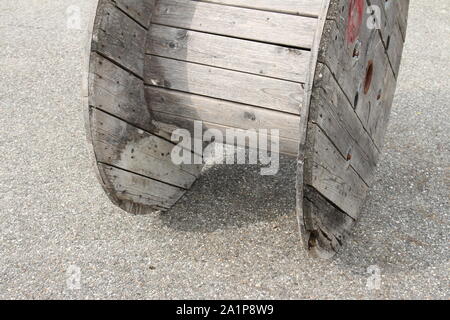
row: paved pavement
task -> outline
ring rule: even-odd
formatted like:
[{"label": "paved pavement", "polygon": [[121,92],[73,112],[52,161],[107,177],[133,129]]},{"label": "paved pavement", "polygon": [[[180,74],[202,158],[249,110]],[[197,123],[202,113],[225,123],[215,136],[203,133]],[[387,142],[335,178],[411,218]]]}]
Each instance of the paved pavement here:
[{"label": "paved pavement", "polygon": [[[299,242],[294,211],[294,163],[284,158],[281,173],[274,177],[260,177],[257,168],[232,167],[214,167],[172,211],[166,214],[141,216],[128,215],[111,205],[96,182],[86,148],[81,96],[82,66],[87,17],[92,11],[94,0],[2,0],[0,6],[0,225],[0,298],[54,299],[59,298],[326,298],[427,298],[449,299],[449,165],[450,37],[450,2],[446,0],[411,1],[411,15],[406,49],[383,160],[379,168],[375,185],[364,208],[362,217],[345,249],[333,262],[312,261],[304,253]],[[81,9],[83,31],[66,28],[66,9],[74,3]],[[370,290],[366,285],[372,279],[368,271],[371,266],[381,274],[379,290]],[[80,290],[72,290],[78,283],[74,280],[78,269],[81,273]]]}]

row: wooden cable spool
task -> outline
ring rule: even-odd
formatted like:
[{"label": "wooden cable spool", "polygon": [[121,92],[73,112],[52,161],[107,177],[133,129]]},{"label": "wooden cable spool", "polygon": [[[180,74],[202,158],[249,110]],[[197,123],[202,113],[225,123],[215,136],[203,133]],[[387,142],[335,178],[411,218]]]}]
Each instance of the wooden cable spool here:
[{"label": "wooden cable spool", "polygon": [[192,131],[194,120],[202,120],[207,129],[280,129],[280,153],[298,157],[297,188],[297,213],[302,236],[306,247],[315,256],[330,258],[338,251],[358,217],[378,163],[395,90],[406,30],[409,0],[215,0],[201,1],[176,0],[99,0],[89,44],[89,70],[86,94],[86,118],[89,139],[92,145],[99,180],[111,200],[128,213],[142,213],[170,209],[194,183],[201,173],[201,165],[175,165],[169,156],[176,143],[171,141],[171,133],[176,127]]}]

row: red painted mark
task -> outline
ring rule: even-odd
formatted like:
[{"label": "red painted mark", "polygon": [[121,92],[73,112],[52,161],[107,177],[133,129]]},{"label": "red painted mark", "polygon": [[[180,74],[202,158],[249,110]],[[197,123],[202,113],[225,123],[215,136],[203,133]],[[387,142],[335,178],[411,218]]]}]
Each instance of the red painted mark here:
[{"label": "red painted mark", "polygon": [[358,37],[363,20],[364,9],[365,5],[365,0],[350,0],[349,10],[348,15],[348,24],[347,28],[346,37],[348,43],[354,43]]}]

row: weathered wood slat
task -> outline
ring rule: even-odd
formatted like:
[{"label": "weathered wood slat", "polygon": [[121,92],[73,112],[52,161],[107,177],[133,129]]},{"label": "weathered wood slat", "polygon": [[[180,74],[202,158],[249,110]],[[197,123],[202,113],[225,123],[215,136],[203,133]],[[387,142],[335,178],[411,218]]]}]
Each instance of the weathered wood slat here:
[{"label": "weathered wood slat", "polygon": [[93,142],[96,152],[97,161],[139,174],[149,178],[186,189],[190,187],[196,179],[200,172],[199,166],[191,165],[175,165],[171,160],[171,152],[174,146],[173,144],[130,125],[99,110],[93,110],[91,119],[93,128]]},{"label": "weathered wood slat", "polygon": [[[379,30],[384,43],[387,44],[392,33],[399,18],[400,11],[400,7],[399,3],[405,0],[390,1],[380,0],[368,0],[369,5],[371,5],[373,9],[373,22],[376,23]],[[379,15],[380,21],[377,21]]]},{"label": "weathered wood slat", "polygon": [[124,68],[131,71],[139,77],[142,77],[144,68],[145,43],[146,39],[146,30],[141,26],[108,1],[102,1],[98,14],[101,18],[97,19],[94,28],[95,32],[92,40],[91,50],[107,57]]},{"label": "weathered wood slat", "polygon": [[305,186],[304,207],[309,211],[310,215],[308,217],[312,220],[308,222],[314,231],[310,235],[307,245],[315,256],[326,259],[333,257],[340,249],[346,239],[349,235],[350,231],[355,224],[355,220],[334,206],[316,190],[309,186]]},{"label": "weathered wood slat", "polygon": [[318,55],[325,23],[329,10],[330,1],[323,1],[320,11],[317,27],[314,37],[313,44],[311,51],[311,59],[308,65],[307,80],[304,87],[305,91],[303,106],[300,111],[300,130],[303,134],[299,138],[299,150],[297,158],[296,187],[296,210],[298,223],[301,236],[304,246],[310,253],[313,248],[310,243],[311,236],[315,229],[315,227],[312,222],[313,213],[306,204],[305,199],[305,186],[304,182],[306,173],[305,160],[310,153],[307,138],[308,134],[309,117],[312,108],[311,103],[311,94],[314,88],[314,82]]},{"label": "weathered wood slat", "polygon": [[244,8],[257,9],[290,14],[299,15],[313,16],[317,17],[319,14],[322,0],[284,0],[280,1],[268,0],[202,0],[196,0],[194,1],[206,2],[236,6]]},{"label": "weathered wood slat", "polygon": [[[116,193],[119,201],[120,201],[128,207],[132,207],[136,208],[136,203],[138,203],[142,206],[146,206],[156,210],[167,210],[172,206],[182,197],[185,192],[185,190],[154,180],[113,167],[99,163],[99,166],[103,173],[105,178],[107,178],[113,188],[112,192]],[[136,213],[143,213],[148,212],[148,208],[144,210],[132,210]]]},{"label": "weathered wood slat", "polygon": [[361,207],[365,199],[368,190],[368,186],[364,182],[348,164],[347,162],[319,127],[311,123],[308,139],[313,151],[306,160],[305,164],[307,173],[305,177],[305,184],[313,187],[325,197],[344,212],[356,220],[358,218]]},{"label": "weathered wood slat", "polygon": [[[341,1],[333,1],[333,7],[331,11],[333,14],[332,19],[329,18],[325,25],[323,39],[328,39],[322,43],[319,54],[318,61],[327,65],[354,107],[359,103],[358,97],[362,95],[363,83],[366,73],[368,62],[373,59],[374,52],[370,49],[374,48],[379,41],[374,44],[373,40],[378,38],[378,32],[375,28],[371,29],[367,27],[366,22],[371,20],[371,13],[366,12],[367,6],[366,1],[357,0],[355,1],[339,0]],[[348,21],[349,11],[353,11],[353,15],[358,17],[361,12],[362,16],[353,23],[353,27],[348,27],[348,23],[339,23],[342,21]],[[357,6],[350,7],[356,3],[362,5],[360,13]],[[382,50],[382,46],[377,48]]]},{"label": "weathered wood slat", "polygon": [[310,52],[302,50],[255,42],[182,29],[156,25],[152,25],[148,36],[147,53],[165,57],[239,71],[305,83],[308,63],[310,58]]},{"label": "weathered wood slat", "polygon": [[392,34],[390,38],[388,38],[388,44],[387,51],[388,57],[392,67],[392,71],[397,79],[399,74],[400,68],[400,64],[403,51],[404,44],[402,41],[402,37],[400,28],[399,24],[396,24],[396,27],[392,30]]},{"label": "weathered wood slat", "polygon": [[[368,123],[367,128],[372,137],[373,141],[382,149],[384,145],[384,140],[394,98],[397,82],[391,68],[387,65],[384,75],[380,75],[380,80],[374,82],[374,86],[377,82],[379,87],[378,94],[367,95],[367,103],[366,105],[370,107],[368,115]],[[364,110],[361,107],[360,110]]]},{"label": "weathered wood slat", "polygon": [[[241,103],[258,106],[290,113],[294,114],[298,114],[302,101],[303,89],[301,84],[280,80],[227,70],[153,56],[147,56],[145,79],[146,83],[152,85],[226,100]],[[251,89],[247,87],[251,83]]]},{"label": "weathered wood slat", "polygon": [[200,120],[242,129],[279,129],[281,137],[297,140],[300,135],[299,128],[299,116],[288,114],[266,109],[259,108],[223,101],[201,96],[154,87],[146,87],[147,100],[151,106],[154,112],[165,113],[181,117],[185,117],[191,119]]},{"label": "weathered wood slat", "polygon": [[89,105],[101,109],[138,127],[150,131],[153,129],[152,120],[149,108],[147,106],[144,94],[144,84],[142,80],[101,56],[96,53],[92,53],[91,60],[95,67],[92,71],[91,78],[91,93],[89,97]]},{"label": "weathered wood slat", "polygon": [[254,10],[235,7],[219,6],[214,4],[195,1],[177,0],[160,0],[156,4],[152,21],[153,23],[211,33],[264,42],[291,46],[299,48],[311,48],[313,38],[317,22],[316,18],[305,17],[261,11],[256,14]]},{"label": "weathered wood slat", "polygon": [[[193,119],[185,117],[180,117],[176,115],[165,113],[159,112],[155,112],[154,115],[156,120],[162,123],[168,124],[180,128],[187,130],[191,135],[193,139],[195,138],[194,133],[194,121],[200,119]],[[298,141],[293,139],[279,137],[279,153],[291,156],[296,156],[298,153]],[[243,136],[248,132],[245,132],[240,128],[202,121],[202,127],[204,132],[210,129],[215,129],[220,131],[225,138],[226,129],[234,129],[241,133],[241,136]],[[260,137],[263,141],[267,141],[267,145],[259,149],[266,150],[271,150],[271,142],[270,131],[268,136],[264,135]],[[242,147],[250,147],[246,142],[240,144],[240,141],[236,141],[235,145]],[[206,145],[210,142],[205,142]]]},{"label": "weathered wood slat", "polygon": [[[360,98],[363,94],[364,81],[369,61],[374,60],[374,52],[368,49],[374,48],[374,44],[372,40],[378,38],[378,33],[375,29],[371,30],[363,26],[357,40],[349,41],[345,26],[340,25],[333,20],[326,21],[324,32],[328,41],[321,46],[318,61],[327,65],[354,108],[359,104]],[[383,52],[383,47],[378,45],[379,52]],[[348,8],[345,8],[343,15],[346,15]],[[377,61],[384,65],[384,58],[383,61]],[[377,44],[382,41],[378,39]],[[369,15],[364,17],[368,19]]]},{"label": "weathered wood slat", "polygon": [[[380,26],[380,30],[384,42],[387,43],[388,38],[391,36],[393,30],[398,26],[400,29],[401,36],[403,40],[405,39],[406,35],[406,31],[408,14],[409,4],[409,0],[392,0],[388,1],[382,0],[369,0],[369,4],[373,5],[381,9],[380,11],[381,17]],[[405,41],[400,41],[403,43]]]},{"label": "weathered wood slat", "polygon": [[395,86],[395,78],[385,77],[390,66],[380,34],[376,28],[369,28],[365,22],[369,20],[371,13],[366,10],[366,1],[361,1],[364,6],[362,12],[362,23],[359,29],[359,33],[352,38],[346,25],[337,23],[336,21],[345,20],[351,7],[349,6],[352,2],[341,0],[338,8],[344,8],[343,12],[338,10],[337,20],[328,20],[325,26],[324,39],[329,39],[321,47],[319,62],[327,65],[355,110],[362,123],[378,147],[381,148],[383,144],[379,139],[375,140],[380,122],[379,113],[389,115],[387,108],[393,103],[388,99],[391,86]]},{"label": "weathered wood slat", "polygon": [[387,51],[390,62],[394,73],[397,78],[400,66],[400,62],[404,45],[404,40],[406,36],[406,21],[408,14],[408,6],[409,0],[386,1],[378,0],[372,0],[371,3],[380,8],[381,19],[380,24],[380,33],[382,37],[384,45]]},{"label": "weathered wood slat", "polygon": [[407,22],[409,14],[409,4],[410,0],[398,0],[400,1],[396,1],[398,6],[400,7],[399,14],[397,15],[400,29],[404,40],[406,39],[407,26]]},{"label": "weathered wood slat", "polygon": [[[305,113],[309,113],[306,145],[300,147],[299,176],[299,195],[298,202],[304,210],[298,209],[301,230],[308,249],[316,255],[327,258],[332,256],[343,246],[339,235],[346,235],[354,224],[367,193],[379,155],[394,94],[396,81],[385,47],[389,36],[394,46],[402,46],[402,37],[392,29],[386,33],[387,20],[383,30],[379,31],[376,24],[372,24],[376,7],[369,11],[367,7],[377,1],[383,6],[387,2],[379,0],[330,0],[321,41],[312,48],[313,55],[316,45],[319,51],[314,80],[307,84]],[[407,21],[400,13],[397,18],[391,17],[392,20]],[[398,60],[402,52],[398,51],[392,55]],[[304,171],[301,166],[303,159],[305,162]],[[380,8],[381,13],[385,14],[384,8]],[[302,156],[302,148],[306,150]]]},{"label": "weathered wood slat", "polygon": [[383,148],[384,142],[380,137],[380,133],[385,131],[385,124],[390,114],[390,110],[393,101],[396,84],[396,80],[391,68],[391,66],[382,42],[380,38],[377,34],[369,46],[369,50],[372,54],[366,58],[367,62],[366,68],[362,75],[354,80],[355,84],[360,81],[359,87],[361,88],[357,93],[357,102],[354,106],[359,118],[379,149]]},{"label": "weathered wood slat", "polygon": [[117,7],[118,7],[125,12],[131,17],[141,24],[143,27],[148,28],[149,26],[153,10],[154,4],[156,0],[113,0]]},{"label": "weathered wood slat", "polygon": [[322,64],[318,64],[317,73],[315,82],[316,88],[312,94],[311,102],[315,107],[311,109],[310,116],[310,121],[318,125],[337,148],[343,157],[348,160],[348,165],[353,167],[355,170],[367,184],[371,183],[373,178],[373,174],[380,155],[379,151],[369,135],[362,125],[346,97],[340,89],[337,83],[328,68]]}]

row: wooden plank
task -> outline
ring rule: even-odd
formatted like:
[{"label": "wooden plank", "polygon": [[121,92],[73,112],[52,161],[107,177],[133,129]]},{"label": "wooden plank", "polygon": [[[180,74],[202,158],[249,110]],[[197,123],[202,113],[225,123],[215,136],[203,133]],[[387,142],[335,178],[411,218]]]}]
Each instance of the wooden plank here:
[{"label": "wooden plank", "polygon": [[317,61],[320,49],[321,41],[323,38],[323,31],[329,9],[330,1],[323,1],[318,20],[318,26],[314,36],[313,45],[311,49],[311,58],[308,66],[307,79],[305,85],[304,104],[300,111],[300,134],[297,161],[296,196],[296,210],[299,227],[304,246],[310,252],[310,246],[309,242],[311,235],[314,231],[314,226],[311,222],[313,213],[306,204],[305,199],[305,186],[304,184],[306,171],[305,162],[307,156],[312,152],[307,143],[307,137],[311,107],[311,94],[314,88],[314,83]]},{"label": "wooden plank", "polygon": [[[385,49],[385,46],[380,36],[380,33],[376,32],[367,39],[360,35],[360,41],[369,42],[365,47],[368,52],[360,51],[360,55],[357,63],[359,67],[358,72],[354,73],[352,77],[343,78],[340,84],[349,97],[353,99],[353,106],[359,118],[379,149],[383,148],[384,142],[384,136],[394,96],[396,85],[396,78],[392,71],[392,66]],[[403,40],[398,33],[398,37],[393,36],[390,45],[395,48],[397,42],[403,49]],[[401,52],[395,52],[396,57],[397,71],[400,63]]]},{"label": "wooden plank", "polygon": [[[332,1],[333,6],[330,10],[332,13],[332,19],[329,18],[325,25],[323,39],[327,40],[322,42],[321,49],[319,53],[318,61],[328,66],[330,70],[353,106],[355,108],[360,96],[362,95],[363,85],[369,61],[374,60],[374,45],[373,40],[379,37],[378,32],[375,28],[369,29],[366,22],[371,20],[371,13],[367,11],[367,5],[365,0],[349,1],[345,0]],[[363,14],[354,22],[349,22],[349,15],[359,17],[359,14]],[[362,6],[359,12],[359,8],[356,4],[360,4]],[[384,61],[380,61],[376,62],[384,65]],[[382,47],[377,46],[380,51]]]},{"label": "wooden plank", "polygon": [[97,14],[99,18],[95,21],[93,40],[91,50],[97,52],[106,57],[142,78],[144,67],[145,44],[146,38],[146,30],[111,3],[104,0]]},{"label": "wooden plank", "polygon": [[297,83],[264,77],[206,66],[153,56],[147,56],[145,82],[150,85],[173,89],[230,101],[247,104],[290,113],[294,114],[298,114],[302,101],[303,89],[301,85]]},{"label": "wooden plank", "polygon": [[266,109],[258,108],[186,93],[153,87],[146,87],[147,100],[149,104],[154,112],[165,113],[182,117],[243,129],[279,129],[281,137],[297,140],[300,134],[299,129],[299,116],[288,114]]},{"label": "wooden plank", "polygon": [[118,7],[139,23],[145,28],[148,28],[150,23],[151,18],[154,6],[156,0],[113,0],[117,7]]},{"label": "wooden plank", "polygon": [[368,189],[366,184],[348,164],[339,152],[326,136],[321,129],[314,124],[311,124],[308,136],[308,143],[311,147],[313,151],[306,159],[305,167],[306,165],[305,184],[311,186],[323,195],[327,199],[355,220],[358,218],[361,207],[365,199]]},{"label": "wooden plank", "polygon": [[153,130],[152,118],[144,96],[144,84],[142,80],[94,52],[91,56],[91,62],[95,65],[90,76],[90,87],[89,105],[105,111],[118,117],[138,127],[149,131]]},{"label": "wooden plank", "polygon": [[[112,191],[116,193],[119,201],[129,207],[127,211],[132,211],[135,213],[145,213],[149,210],[138,210],[141,212],[136,212],[136,204],[149,207],[155,210],[167,210],[172,206],[182,197],[185,192],[185,190],[154,180],[106,165],[100,163],[99,166],[103,173],[104,177],[110,181],[113,188]],[[132,210],[129,208],[135,208]]]},{"label": "wooden plank", "polygon": [[186,189],[190,187],[200,173],[201,167],[192,165],[175,165],[171,160],[171,152],[174,146],[173,144],[130,125],[99,110],[93,109],[91,118],[93,142],[97,159],[96,161],[116,167],[159,181]]},{"label": "wooden plank", "polygon": [[[392,33],[397,23],[398,17],[400,11],[399,0],[394,1],[376,0],[368,0],[370,6],[374,9],[373,13],[374,21],[377,22],[382,39],[385,44],[389,43],[388,39]],[[378,13],[380,16],[380,21],[376,21]]]},{"label": "wooden plank", "polygon": [[[366,72],[369,61],[374,61],[374,49],[373,39],[379,38],[377,30],[362,27],[358,38],[353,41],[349,41],[345,25],[339,25],[333,20],[328,20],[325,25],[324,38],[329,40],[322,45],[318,60],[321,63],[327,65],[354,108],[358,105],[359,99],[363,94],[363,89]],[[385,63],[384,59],[381,61],[377,60],[377,66],[381,63],[384,67]],[[383,47],[378,45],[378,49],[382,55]],[[346,15],[348,8],[345,8],[343,15]],[[368,13],[363,19],[369,19]],[[343,16],[340,18],[345,21]],[[380,39],[376,42],[379,43]]]},{"label": "wooden plank", "polygon": [[[194,137],[194,121],[199,119],[193,119],[184,117],[180,117],[176,115],[166,113],[158,112],[154,113],[155,118],[158,122],[184,129],[189,131],[192,137]],[[291,156],[297,156],[298,152],[298,141],[293,139],[279,137],[279,153],[284,154]],[[235,129],[243,135],[246,133],[242,130],[244,129],[219,124],[202,121],[203,132],[210,129],[215,129],[220,131],[225,138],[226,129]],[[265,135],[261,135],[261,139],[266,139],[263,141],[267,141],[267,145],[264,149],[264,145],[261,149],[271,150],[271,142],[270,131],[269,136]],[[237,142],[236,145],[242,147],[249,147],[246,143]],[[209,144],[210,140],[209,142],[205,142],[205,145]]]},{"label": "wooden plank", "polygon": [[349,12],[352,8],[349,1],[340,0],[336,6],[344,9],[338,10],[336,20],[328,20],[325,26],[324,39],[328,39],[321,46],[319,61],[328,67],[355,110],[361,122],[379,148],[383,147],[383,142],[375,138],[381,136],[376,128],[383,127],[376,124],[380,121],[379,114],[386,114],[385,119],[388,115],[392,102],[390,98],[390,88],[395,86],[395,78],[386,78],[385,74],[389,74],[390,63],[385,51],[384,45],[379,32],[374,28],[368,28],[365,22],[369,20],[371,12],[367,11],[366,1],[360,1],[364,6],[361,26],[353,36],[349,35],[348,23],[339,23],[335,21],[347,21]]},{"label": "wooden plank", "polygon": [[410,0],[397,0],[397,4],[400,8],[398,17],[398,21],[401,32],[405,41],[406,38],[407,26],[407,22],[409,14],[409,8]]},{"label": "wooden plank", "polygon": [[384,46],[387,52],[395,77],[397,78],[399,71],[401,58],[404,45],[404,40],[406,36],[406,22],[408,14],[408,10],[409,0],[404,0],[390,1],[386,2],[381,0],[371,0],[372,4],[381,8],[380,12],[381,16],[380,31]]},{"label": "wooden plank", "polygon": [[152,25],[148,36],[147,53],[170,58],[233,70],[240,71],[298,82],[305,82],[307,69],[310,57],[309,51],[290,48],[227,37],[157,25]]},{"label": "wooden plank", "polygon": [[403,37],[402,37],[400,28],[398,22],[392,32],[392,35],[388,38],[388,42],[387,53],[395,78],[398,78],[403,50],[404,46],[404,42],[402,41]]},{"label": "wooden plank", "polygon": [[371,5],[377,6],[380,10],[381,17],[380,26],[380,30],[384,43],[388,43],[388,39],[392,34],[392,33],[395,28],[399,27],[401,36],[403,42],[406,37],[406,33],[407,23],[409,4],[409,0],[396,0],[392,1],[378,0],[368,0]]},{"label": "wooden plank", "polygon": [[[298,209],[300,225],[305,242],[309,250],[321,257],[328,258],[334,255],[342,245],[342,240],[334,235],[339,234],[347,234],[357,218],[372,179],[375,166],[379,159],[379,152],[385,131],[395,89],[395,78],[386,52],[382,34],[375,28],[370,28],[370,18],[375,12],[368,9],[367,5],[373,4],[373,0],[330,0],[318,53],[318,59],[313,80],[306,85],[307,105],[303,112],[309,112],[307,133],[305,145],[300,144],[299,169],[299,177],[298,186],[306,185],[304,193],[298,191],[297,202],[303,209]],[[305,168],[300,167],[305,160]]]},{"label": "wooden plank", "polygon": [[233,7],[195,1],[179,0],[159,0],[156,5],[152,22],[164,25],[211,33],[264,42],[291,46],[299,48],[311,48],[312,43],[317,22],[316,18],[305,17],[260,11],[255,13],[255,10]]},{"label": "wooden plank", "polygon": [[384,76],[380,76],[379,85],[379,93],[377,97],[375,94],[366,96],[368,100],[367,104],[371,107],[368,122],[368,130],[372,137],[374,142],[381,148],[384,146],[384,140],[394,98],[397,85],[394,73],[393,73],[391,68],[387,67]]},{"label": "wooden plank", "polygon": [[355,224],[355,220],[334,206],[316,190],[309,186],[305,186],[305,191],[304,204],[305,208],[309,213],[309,218],[312,219],[308,223],[313,231],[307,240],[309,249],[315,256],[326,259],[333,257],[342,247],[344,242],[348,237],[351,230]]},{"label": "wooden plank", "polygon": [[320,10],[322,0],[284,0],[280,1],[266,0],[251,0],[253,1],[245,0],[194,0],[201,2],[206,2],[229,5],[234,6],[245,8],[264,10],[275,12],[283,13],[287,13],[296,15],[311,16],[318,17]]},{"label": "wooden plank", "polygon": [[311,102],[314,107],[310,110],[310,121],[319,126],[336,147],[344,158],[348,160],[348,165],[352,167],[369,186],[372,181],[374,171],[380,155],[379,151],[369,135],[362,125],[346,97],[340,89],[337,83],[328,68],[322,64],[318,64],[316,80],[315,81],[315,89],[312,94]]}]

